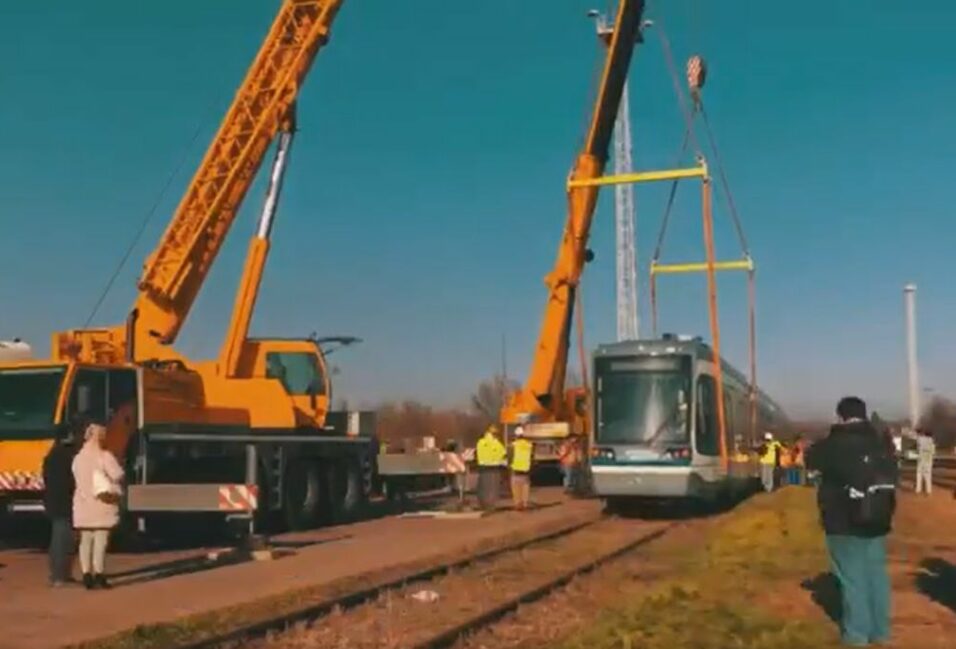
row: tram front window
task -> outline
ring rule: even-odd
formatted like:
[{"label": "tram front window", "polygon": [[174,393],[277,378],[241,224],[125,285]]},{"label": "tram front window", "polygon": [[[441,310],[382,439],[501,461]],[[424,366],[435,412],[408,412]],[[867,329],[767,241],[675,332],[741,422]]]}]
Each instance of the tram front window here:
[{"label": "tram front window", "polygon": [[688,358],[668,357],[664,358],[600,359],[596,368],[597,388],[597,442],[601,444],[624,444],[663,448],[669,446],[689,444],[690,395],[689,362]]}]

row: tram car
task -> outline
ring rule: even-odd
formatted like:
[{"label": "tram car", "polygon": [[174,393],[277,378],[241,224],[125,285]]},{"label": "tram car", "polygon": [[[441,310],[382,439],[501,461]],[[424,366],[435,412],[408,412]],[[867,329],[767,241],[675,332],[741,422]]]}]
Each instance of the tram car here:
[{"label": "tram car", "polygon": [[788,425],[783,410],[764,393],[757,392],[757,425],[754,431],[751,424],[748,379],[727,363],[721,361],[728,463],[726,470],[721,464],[715,371],[717,360],[711,347],[698,338],[666,335],[660,339],[622,342],[598,346],[593,355],[593,435],[590,465],[594,491],[612,508],[626,503],[670,499],[712,502],[722,497],[734,497],[755,486],[760,470],[752,452],[765,431],[779,433]]}]

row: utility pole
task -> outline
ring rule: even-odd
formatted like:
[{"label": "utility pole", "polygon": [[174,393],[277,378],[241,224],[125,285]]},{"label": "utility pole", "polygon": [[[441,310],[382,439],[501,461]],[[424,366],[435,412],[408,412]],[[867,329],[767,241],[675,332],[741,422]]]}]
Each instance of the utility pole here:
[{"label": "utility pole", "polygon": [[916,284],[907,284],[903,288],[906,318],[906,334],[909,404],[909,415],[911,428],[915,429],[918,424],[920,412],[920,397],[917,352],[916,315]]},{"label": "utility pole", "polygon": [[[638,294],[636,264],[636,238],[634,193],[632,183],[615,184],[616,277],[617,341],[634,340],[639,339]],[[625,83],[620,102],[614,132],[614,174],[626,174],[632,172],[632,144],[628,92],[628,87]],[[591,10],[588,15],[595,20],[597,35],[605,45],[609,43],[613,30],[607,19],[596,10]]]},{"label": "utility pole", "polygon": [[503,379],[505,384],[507,384],[507,357],[506,334],[503,333],[501,339],[501,375]]}]

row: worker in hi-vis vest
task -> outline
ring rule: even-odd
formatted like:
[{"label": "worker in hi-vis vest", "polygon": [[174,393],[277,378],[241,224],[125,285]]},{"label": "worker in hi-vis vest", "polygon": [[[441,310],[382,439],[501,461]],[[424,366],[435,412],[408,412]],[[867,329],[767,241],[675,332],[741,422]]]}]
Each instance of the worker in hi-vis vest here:
[{"label": "worker in hi-vis vest", "polygon": [[781,446],[779,442],[775,440],[772,433],[766,432],[764,436],[764,442],[761,446],[759,453],[761,480],[765,491],[769,492],[773,491],[775,484],[775,476],[778,464],[778,457]]},{"label": "worker in hi-vis vest", "polygon": [[476,459],[478,466],[478,482],[477,486],[479,505],[482,509],[489,509],[494,507],[499,497],[499,492],[503,469],[506,464],[507,451],[503,443],[497,437],[499,430],[496,425],[490,425],[478,442],[476,448]]},{"label": "worker in hi-vis vest", "polygon": [[528,509],[530,502],[530,475],[533,463],[533,444],[525,438],[523,428],[519,425],[514,432],[514,440],[511,445],[511,489],[514,508],[519,511]]}]

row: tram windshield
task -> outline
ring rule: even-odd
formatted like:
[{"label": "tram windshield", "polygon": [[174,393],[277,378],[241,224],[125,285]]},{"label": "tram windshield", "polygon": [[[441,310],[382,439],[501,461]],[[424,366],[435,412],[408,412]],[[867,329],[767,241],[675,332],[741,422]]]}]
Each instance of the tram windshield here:
[{"label": "tram windshield", "polygon": [[689,444],[690,398],[690,358],[672,356],[668,357],[648,357],[599,359],[596,366],[597,396],[597,425],[596,438],[598,443],[639,445],[657,448]]}]

